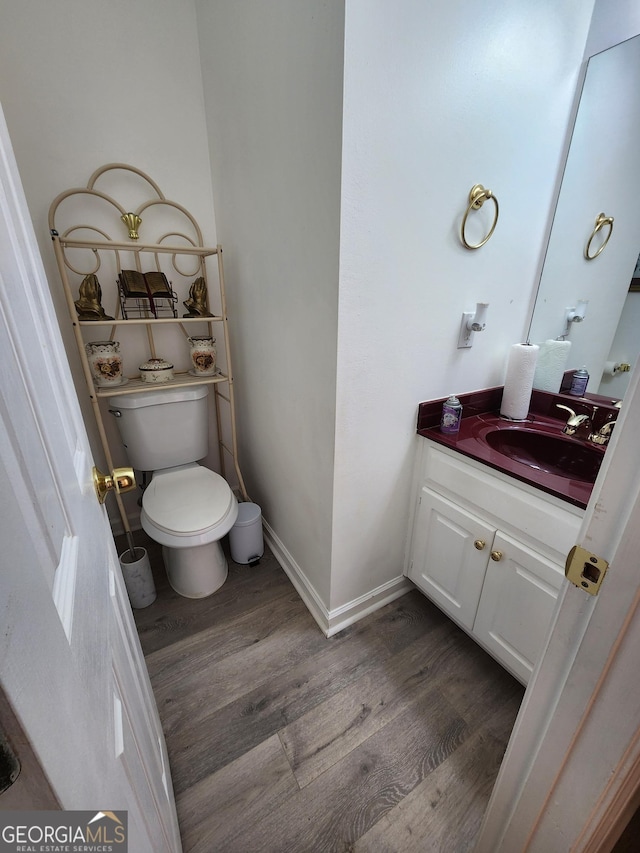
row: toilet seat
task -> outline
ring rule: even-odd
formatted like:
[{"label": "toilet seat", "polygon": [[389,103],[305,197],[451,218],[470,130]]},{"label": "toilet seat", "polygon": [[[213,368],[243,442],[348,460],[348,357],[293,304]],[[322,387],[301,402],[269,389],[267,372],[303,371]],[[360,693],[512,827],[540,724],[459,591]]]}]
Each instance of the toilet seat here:
[{"label": "toilet seat", "polygon": [[195,463],[155,472],[149,485],[143,493],[141,519],[142,527],[156,542],[171,548],[184,548],[207,544],[224,536],[234,524],[238,513],[237,501],[229,485],[220,475]]}]

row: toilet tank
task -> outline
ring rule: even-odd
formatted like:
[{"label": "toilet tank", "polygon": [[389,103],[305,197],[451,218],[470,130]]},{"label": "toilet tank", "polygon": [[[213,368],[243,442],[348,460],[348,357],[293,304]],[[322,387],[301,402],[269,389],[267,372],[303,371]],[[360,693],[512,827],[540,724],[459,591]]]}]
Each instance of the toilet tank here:
[{"label": "toilet tank", "polygon": [[155,391],[117,395],[109,398],[109,411],[115,417],[122,440],[127,451],[130,465],[139,471],[154,471],[197,461],[206,456],[208,449],[208,431],[207,386],[199,386],[159,389]]}]

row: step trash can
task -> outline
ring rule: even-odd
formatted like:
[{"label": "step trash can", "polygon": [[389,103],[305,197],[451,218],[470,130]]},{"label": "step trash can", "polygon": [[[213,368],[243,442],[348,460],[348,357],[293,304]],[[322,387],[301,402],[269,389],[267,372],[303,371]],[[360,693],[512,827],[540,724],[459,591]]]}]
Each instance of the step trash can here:
[{"label": "step trash can", "polygon": [[238,518],[229,533],[230,550],[232,559],[235,563],[254,565],[258,563],[264,552],[261,512],[261,508],[256,504],[249,502],[241,502],[238,507]]}]

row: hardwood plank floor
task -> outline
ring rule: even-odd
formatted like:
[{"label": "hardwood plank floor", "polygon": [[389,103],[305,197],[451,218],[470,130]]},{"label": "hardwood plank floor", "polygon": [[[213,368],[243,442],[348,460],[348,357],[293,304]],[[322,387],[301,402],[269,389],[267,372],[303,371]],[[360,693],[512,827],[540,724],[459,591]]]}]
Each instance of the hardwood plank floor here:
[{"label": "hardwood plank floor", "polygon": [[[270,552],[253,569],[229,562],[229,578],[212,597],[195,601],[179,597],[167,584],[158,546],[139,531],[134,539],[149,550],[158,596],[154,605],[134,612],[167,742],[185,853],[293,853],[423,851],[471,851],[523,694],[523,688],[420,593],[413,591],[329,639],[325,638]],[[121,536],[116,540],[120,551],[127,549]]]}]

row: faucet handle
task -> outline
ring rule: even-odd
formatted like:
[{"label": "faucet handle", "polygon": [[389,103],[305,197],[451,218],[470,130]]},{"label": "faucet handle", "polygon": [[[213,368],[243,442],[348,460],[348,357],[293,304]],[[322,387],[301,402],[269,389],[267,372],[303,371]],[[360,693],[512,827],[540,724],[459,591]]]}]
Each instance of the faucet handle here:
[{"label": "faucet handle", "polygon": [[578,417],[588,418],[593,421],[598,410],[597,406],[592,407],[591,413],[588,415],[586,414],[578,416],[574,410],[568,406],[561,404],[556,404],[556,408],[562,409],[568,412],[570,419]]},{"label": "faucet handle", "polygon": [[567,406],[562,404],[556,404],[556,407],[563,410],[567,411],[569,414],[570,418],[575,418],[576,414],[574,410]]},{"label": "faucet handle", "polygon": [[577,414],[570,407],[560,404],[556,404],[557,408],[565,410],[570,414],[562,430],[563,434],[571,436],[575,435],[577,431],[580,427],[587,427],[591,425],[593,414]]},{"label": "faucet handle", "polygon": [[596,433],[592,433],[589,437],[590,441],[598,445],[607,445],[610,439],[614,427],[616,423],[616,419],[611,418],[605,422]]}]

